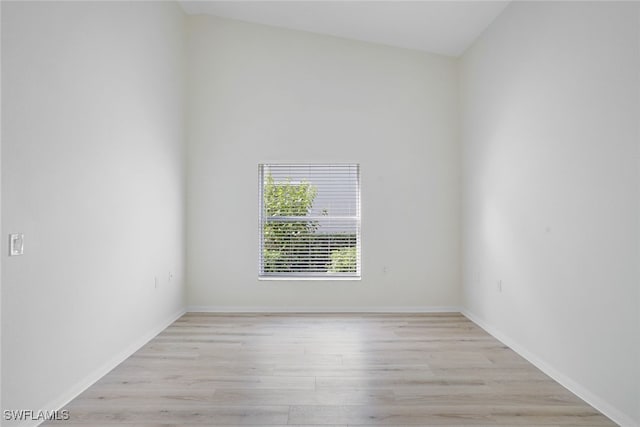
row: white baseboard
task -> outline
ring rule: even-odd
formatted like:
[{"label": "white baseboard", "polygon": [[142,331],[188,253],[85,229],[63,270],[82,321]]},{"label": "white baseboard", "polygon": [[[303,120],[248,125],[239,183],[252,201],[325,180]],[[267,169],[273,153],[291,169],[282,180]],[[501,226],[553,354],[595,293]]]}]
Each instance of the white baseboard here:
[{"label": "white baseboard", "polygon": [[186,312],[221,313],[323,313],[445,313],[449,312],[460,313],[461,311],[460,307],[454,306],[432,306],[428,307],[422,306],[405,306],[365,307],[355,307],[351,306],[345,307],[322,307],[304,306],[300,307],[276,306],[188,306]]},{"label": "white baseboard", "polygon": [[631,417],[617,409],[601,397],[596,395],[583,386],[578,382],[563,374],[541,358],[524,347],[515,340],[500,331],[477,316],[465,309],[462,309],[461,313],[484,330],[520,355],[547,375],[603,414],[622,427],[640,427]]},{"label": "white baseboard", "polygon": [[[167,318],[147,333],[135,341],[120,352],[103,365],[86,376],[82,380],[75,384],[58,398],[45,404],[43,411],[60,410],[72,400],[133,354],[185,313],[187,311],[182,309]],[[38,426],[43,421],[37,421],[33,423],[24,423],[18,425],[21,427],[31,427]]]}]

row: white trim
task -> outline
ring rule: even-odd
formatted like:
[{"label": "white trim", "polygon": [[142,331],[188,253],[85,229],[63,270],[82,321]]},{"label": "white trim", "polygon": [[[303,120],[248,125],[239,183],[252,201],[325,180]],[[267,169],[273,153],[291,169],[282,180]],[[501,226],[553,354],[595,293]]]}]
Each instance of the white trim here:
[{"label": "white trim", "polygon": [[342,307],[330,306],[332,307],[320,306],[316,307],[310,306],[300,306],[296,307],[282,306],[188,306],[187,312],[192,313],[196,312],[209,313],[315,313],[450,313],[461,313],[460,307],[456,306],[424,306],[370,307],[365,306],[361,307],[348,306]]},{"label": "white trim", "polygon": [[640,427],[630,416],[620,411],[601,397],[593,393],[578,382],[562,373],[537,355],[518,343],[519,342],[506,335],[474,314],[463,308],[461,312],[462,314],[495,338],[503,343],[554,380],[616,423],[623,427]]},{"label": "white trim", "polygon": [[[265,222],[287,222],[298,221],[305,222],[309,221],[338,220],[347,221],[345,220],[353,221],[357,221],[358,217],[354,216],[333,216],[311,215],[306,216],[266,216],[264,219]],[[291,182],[290,184],[296,184]]]},{"label": "white trim", "polygon": [[[332,281],[339,277],[347,277],[359,281],[362,275],[361,270],[362,249],[361,240],[361,176],[359,163],[301,163],[297,164],[276,162],[277,163],[258,163],[259,190],[258,237],[258,280],[269,280],[309,278],[313,280],[323,280]],[[348,221],[349,226],[346,231],[354,231],[355,237],[356,260],[355,271],[351,273],[323,274],[308,271],[271,273],[265,271],[266,262],[265,257],[265,225],[272,223],[287,222],[292,221],[317,221],[321,228],[324,221],[329,221],[328,227],[333,227],[330,221]],[[274,185],[284,185],[300,182],[307,182],[307,177],[301,175],[299,180],[294,180],[298,175],[309,173],[313,170],[322,177],[321,181],[328,185],[329,190],[320,193],[343,198],[352,191],[351,182],[343,188],[333,185],[346,173],[351,180],[355,171],[355,215],[334,215],[322,210],[328,215],[278,216],[267,216],[265,201],[265,177],[270,176],[274,180],[279,177],[287,180],[279,182],[274,181]],[[309,253],[298,256],[298,261],[312,265],[315,255]],[[286,239],[295,245],[302,244],[294,237],[289,235]],[[309,178],[308,184],[314,186],[315,179]],[[331,172],[338,172],[338,177],[334,176]],[[346,212],[351,213],[351,203],[349,208]],[[337,232],[333,230],[329,234]]]},{"label": "white trim", "polygon": [[[100,367],[87,375],[80,381],[63,393],[57,398],[47,403],[42,410],[60,410],[70,402],[100,379],[141,348],[179,318],[186,313],[186,309],[182,309],[173,314],[121,351]],[[24,422],[18,425],[25,427],[38,426],[43,422],[35,421],[33,424],[30,422]]]},{"label": "white trim", "polygon": [[323,276],[276,276],[265,275],[261,276],[257,276],[259,281],[330,281],[361,281],[361,276],[341,276],[337,275],[333,276],[329,275]]}]

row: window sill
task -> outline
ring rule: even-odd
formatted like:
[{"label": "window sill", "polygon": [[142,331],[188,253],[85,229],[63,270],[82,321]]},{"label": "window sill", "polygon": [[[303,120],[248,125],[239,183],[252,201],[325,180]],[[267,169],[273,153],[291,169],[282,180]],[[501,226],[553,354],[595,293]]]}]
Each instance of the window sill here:
[{"label": "window sill", "polygon": [[258,279],[260,281],[360,281],[362,276],[354,277],[302,277],[290,277],[268,276],[259,276]]}]

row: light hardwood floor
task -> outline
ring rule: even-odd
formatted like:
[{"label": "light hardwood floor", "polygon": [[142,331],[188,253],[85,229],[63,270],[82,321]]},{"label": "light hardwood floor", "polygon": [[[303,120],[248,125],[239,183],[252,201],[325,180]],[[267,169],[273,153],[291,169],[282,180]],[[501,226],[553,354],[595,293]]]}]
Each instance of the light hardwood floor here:
[{"label": "light hardwood floor", "polygon": [[71,424],[93,426],[241,425],[356,426],[372,425],[525,426],[614,426],[611,421],[558,384],[460,314],[243,314],[223,315],[192,313],[185,315],[68,405],[71,420],[46,425]]}]

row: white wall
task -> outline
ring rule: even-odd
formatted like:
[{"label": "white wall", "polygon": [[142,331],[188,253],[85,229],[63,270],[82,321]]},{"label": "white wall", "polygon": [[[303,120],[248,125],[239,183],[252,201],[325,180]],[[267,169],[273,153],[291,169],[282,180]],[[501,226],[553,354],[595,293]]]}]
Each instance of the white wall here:
[{"label": "white wall", "polygon": [[[25,232],[25,256],[8,258],[4,242],[2,252],[2,401],[4,409],[52,409],[77,392],[160,327],[164,326],[184,308],[184,209],[183,72],[184,16],[177,4],[161,2],[2,2],[2,242],[10,232]],[[160,287],[155,289],[154,276],[158,276]],[[174,273],[173,281],[168,280],[169,271]]]},{"label": "white wall", "polygon": [[[470,315],[622,425],[640,424],[639,262],[639,147],[640,3],[601,2],[513,2],[461,60],[462,148],[463,152],[463,283],[464,305]],[[503,280],[503,292],[497,290],[497,281]]]},{"label": "white wall", "polygon": [[[189,305],[221,309],[388,309],[457,306],[459,301],[459,153],[457,141],[457,92],[455,62],[445,57],[307,33],[209,17],[189,17],[189,50],[188,240]],[[362,281],[257,281],[258,233],[258,162],[317,162],[357,162],[361,164],[363,268]]]},{"label": "white wall", "polygon": [[[2,389],[1,384],[3,383],[2,374],[2,325],[1,327],[2,319],[2,262],[0,261],[0,411],[3,407],[2,402]],[[2,133],[0,129],[0,188],[1,190],[2,172]],[[1,39],[2,12],[2,8],[0,4],[0,75],[2,70]],[[2,211],[2,198],[0,193],[0,224],[1,226]],[[0,101],[2,98],[2,89],[1,78],[0,81]],[[0,102],[0,120],[2,116],[2,102]],[[1,260],[2,255],[0,251],[0,260]],[[1,227],[0,228],[0,233],[2,233]],[[0,425],[2,425],[2,421],[0,421]],[[0,241],[3,238],[0,236]],[[0,122],[0,127],[2,127]]]}]

